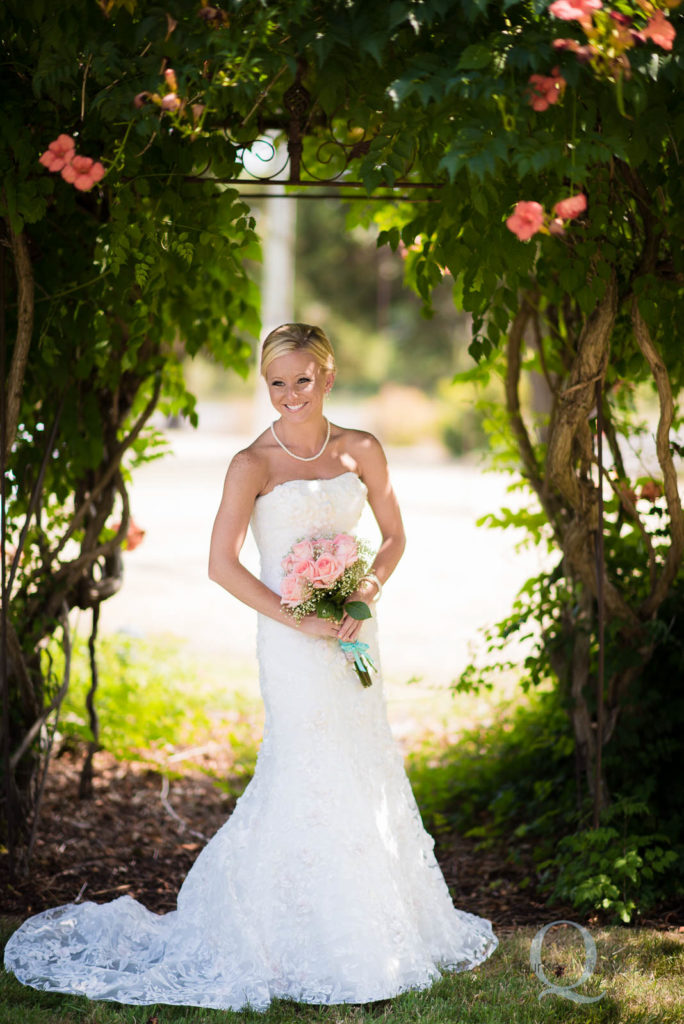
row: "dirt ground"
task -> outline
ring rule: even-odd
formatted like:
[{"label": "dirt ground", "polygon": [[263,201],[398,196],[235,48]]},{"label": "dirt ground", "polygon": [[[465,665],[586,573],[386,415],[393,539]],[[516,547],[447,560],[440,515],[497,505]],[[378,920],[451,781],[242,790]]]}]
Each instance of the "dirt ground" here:
[{"label": "dirt ground", "polygon": [[[78,784],[82,755],[69,752],[55,759],[51,765],[30,876],[6,885],[3,911],[21,916],[82,898],[102,903],[128,893],[156,912],[174,910],[178,887],[207,839],[222,825],[234,807],[235,799],[221,793],[202,771],[187,771],[170,782],[147,764],[118,762],[104,751],[96,755],[93,800],[78,800]],[[547,920],[550,911],[543,902],[517,891],[517,881],[524,871],[504,864],[500,856],[476,852],[471,843],[452,837],[438,844],[439,860],[458,907],[493,919],[498,926]]]},{"label": "dirt ground", "polygon": [[[30,875],[9,879],[6,856],[0,859],[0,884],[3,893],[2,912],[20,918],[63,903],[88,899],[102,903],[128,893],[155,912],[175,910],[177,889],[205,843],[224,822],[234,807],[235,799],[219,791],[205,772],[232,770],[218,760],[215,748],[198,759],[196,769],[186,769],[170,782],[149,764],[118,762],[104,751],[95,756],[94,797],[79,801],[78,790],[82,752],[67,751],[51,764]],[[524,925],[540,926],[555,920],[583,920],[571,907],[547,904],[541,894],[519,884],[529,868],[508,863],[503,851],[478,851],[474,843],[454,835],[438,838],[436,854],[457,907],[490,919],[499,933]],[[684,928],[684,905],[659,909],[640,924],[665,929]]]}]

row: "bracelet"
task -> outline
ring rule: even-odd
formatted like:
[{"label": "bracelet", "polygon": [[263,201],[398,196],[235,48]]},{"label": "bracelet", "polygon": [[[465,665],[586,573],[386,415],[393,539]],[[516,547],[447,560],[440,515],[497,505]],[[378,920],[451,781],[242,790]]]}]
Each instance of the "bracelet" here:
[{"label": "bracelet", "polygon": [[378,601],[382,594],[383,586],[377,575],[371,572],[366,574],[361,578],[360,582],[370,582],[376,585],[377,589],[377,594],[373,599],[374,603]]}]

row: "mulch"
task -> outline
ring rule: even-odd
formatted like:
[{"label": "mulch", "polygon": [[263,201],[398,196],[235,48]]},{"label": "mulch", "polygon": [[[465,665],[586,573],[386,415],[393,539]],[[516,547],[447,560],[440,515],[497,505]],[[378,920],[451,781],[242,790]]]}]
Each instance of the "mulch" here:
[{"label": "mulch", "polygon": [[[222,825],[234,807],[235,797],[218,789],[208,772],[230,771],[230,765],[221,766],[219,749],[211,744],[205,749],[182,753],[175,759],[180,771],[172,778],[159,772],[153,763],[119,762],[104,750],[96,754],[93,798],[81,801],[78,795],[82,751],[67,750],[51,762],[29,875],[9,878],[7,856],[0,857],[0,880],[3,914],[24,917],[56,905],[86,899],[102,903],[128,893],[156,913],[175,909],[177,889],[208,838]],[[472,841],[453,835],[438,836],[435,852],[458,908],[490,919],[500,934],[521,926],[537,926],[561,919],[595,924],[598,919],[584,919],[570,907],[548,904],[529,882],[530,865],[510,863],[503,850],[482,850]],[[684,929],[684,904],[659,909],[639,924],[662,929]]]}]

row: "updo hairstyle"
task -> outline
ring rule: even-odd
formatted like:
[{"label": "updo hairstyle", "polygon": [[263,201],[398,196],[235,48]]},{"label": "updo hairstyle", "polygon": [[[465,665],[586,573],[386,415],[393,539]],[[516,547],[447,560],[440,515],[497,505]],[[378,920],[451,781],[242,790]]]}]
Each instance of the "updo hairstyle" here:
[{"label": "updo hairstyle", "polygon": [[262,344],[260,372],[264,378],[269,365],[279,357],[295,351],[308,351],[324,371],[335,372],[335,362],[333,350],[329,339],[321,328],[303,323],[287,323],[279,326],[269,333]]}]

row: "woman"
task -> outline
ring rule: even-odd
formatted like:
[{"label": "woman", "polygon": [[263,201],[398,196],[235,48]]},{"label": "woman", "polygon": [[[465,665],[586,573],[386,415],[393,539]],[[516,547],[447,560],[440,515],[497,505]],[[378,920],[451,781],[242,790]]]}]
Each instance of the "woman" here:
[{"label": "woman", "polygon": [[251,575],[240,563],[239,556],[256,501],[296,477],[297,481],[326,481],[349,474],[357,476],[365,484],[367,495],[384,539],[373,566],[373,575],[351,599],[367,601],[378,597],[379,590],[394,569],[404,549],[404,534],[398,505],[391,486],[384,454],[377,440],[369,433],[332,426],[323,415],[323,401],[333,386],[335,367],[331,344],[320,328],[288,323],[270,333],[262,349],[261,370],[268,387],[270,399],[281,418],[232,460],[226,478],[224,492],[213,530],[210,554],[210,577],[260,613],[310,636],[355,640],[362,624],[346,615],[341,623],[310,615],[297,626],[284,610],[277,593]]},{"label": "woman", "polygon": [[[87,903],[58,908],[28,920],[9,941],[4,961],[20,980],[35,987],[136,1004],[165,1003],[236,1009],[248,1006],[262,1010],[276,997],[321,1004],[362,1003],[429,986],[443,969],[466,970],[483,961],[497,945],[488,922],[453,907],[388,726],[379,672],[365,689],[337,641],[368,643],[373,664],[379,666],[374,619],[361,622],[345,614],[340,622],[309,615],[298,624],[280,604],[281,560],[296,541],[316,535],[354,531],[367,499],[383,536],[371,569],[351,598],[373,604],[401,556],[405,544],[402,521],[380,444],[368,433],[333,426],[322,408],[336,373],[330,341],[318,327],[287,323],[269,334],[262,349],[262,369],[278,419],[230,463],[210,545],[210,577],[259,613],[257,644],[266,723],[255,774],[228,821],[204,849],[181,887],[177,911],[159,918],[127,896],[103,906]],[[240,563],[240,553],[250,522],[262,557],[259,580]]]}]

